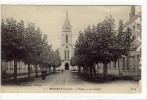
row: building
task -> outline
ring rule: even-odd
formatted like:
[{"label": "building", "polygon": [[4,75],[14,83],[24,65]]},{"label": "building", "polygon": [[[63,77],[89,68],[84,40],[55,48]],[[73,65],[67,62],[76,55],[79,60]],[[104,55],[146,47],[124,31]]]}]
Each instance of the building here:
[{"label": "building", "polygon": [[60,67],[60,69],[64,69],[67,70],[71,69],[70,62],[72,55],[73,57],[73,52],[72,37],[72,32],[70,22],[68,18],[68,12],[66,12],[66,18],[62,29],[61,42],[61,48],[59,50],[59,54],[61,58],[62,63]]},{"label": "building", "polygon": [[139,70],[140,65],[139,64],[141,57],[141,47],[140,49],[141,45],[141,6],[131,6],[130,19],[125,23],[124,24],[124,31],[128,29],[126,28],[130,28],[132,31],[132,38],[134,38],[134,40],[133,45],[134,43],[133,49],[134,47],[139,49],[130,52],[128,64],[130,65],[125,67],[128,67],[125,69],[129,70],[133,70],[137,75],[140,74],[140,68]]},{"label": "building", "polygon": [[[14,60],[10,61],[7,62],[2,60],[1,62],[2,74],[7,75],[13,75],[14,73]],[[18,75],[21,74],[27,74],[28,72],[28,64],[26,64],[22,61],[18,61],[17,64],[17,71]],[[36,69],[34,65],[30,65],[31,73],[35,73]],[[37,65],[38,69],[38,71],[41,71],[41,67],[40,69],[39,65]]]},{"label": "building", "polygon": [[[116,62],[116,66],[114,62],[110,62],[108,65],[108,74],[121,75],[127,76],[125,75],[134,76],[140,76],[140,68],[139,70],[140,65],[139,63],[141,59],[141,47],[140,49],[141,45],[141,7],[139,6],[131,6],[130,15],[128,16],[130,16],[129,20],[125,23],[124,24],[124,31],[126,31],[128,27],[129,28],[132,30],[132,38],[134,38],[134,39],[133,43],[135,48],[138,48],[135,50],[130,52],[129,57],[130,58],[125,57],[125,56],[120,59]],[[103,71],[103,64],[99,64],[99,69],[97,69],[101,74]],[[128,59],[130,60],[127,60]]]}]

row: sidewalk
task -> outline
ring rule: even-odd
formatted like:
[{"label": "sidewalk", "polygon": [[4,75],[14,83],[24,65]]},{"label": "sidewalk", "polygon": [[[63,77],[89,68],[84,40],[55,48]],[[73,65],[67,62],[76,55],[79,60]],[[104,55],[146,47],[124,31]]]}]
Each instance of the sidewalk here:
[{"label": "sidewalk", "polygon": [[[3,79],[2,78],[2,82],[11,81],[14,79],[14,76],[10,77],[7,78]],[[17,76],[18,81],[20,79],[23,79],[28,78],[28,74],[24,75]],[[31,79],[35,77],[36,75],[36,73],[31,73],[30,76]],[[38,73],[38,76],[41,76],[41,73]]]}]

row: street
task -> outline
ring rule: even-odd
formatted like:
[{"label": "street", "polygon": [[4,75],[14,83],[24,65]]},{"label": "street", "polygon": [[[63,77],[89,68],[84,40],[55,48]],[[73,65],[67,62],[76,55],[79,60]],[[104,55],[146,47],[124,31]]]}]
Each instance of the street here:
[{"label": "street", "polygon": [[3,92],[7,92],[11,90],[13,90],[10,92],[13,92],[14,88],[17,88],[18,91],[22,91],[22,89],[25,88],[25,90],[23,90],[23,92],[43,92],[50,93],[48,92],[61,93],[61,92],[68,93],[103,93],[137,93],[141,92],[141,88],[139,84],[139,82],[132,81],[126,80],[120,80],[105,82],[106,83],[88,82],[83,80],[78,77],[77,76],[73,71],[69,70],[64,70],[63,74],[61,71],[50,75],[46,77],[45,81],[44,79],[43,81],[41,77],[39,78],[35,78],[31,81],[27,82],[20,82],[20,84],[19,85],[15,85],[7,86],[2,87]]},{"label": "street", "polygon": [[[141,90],[141,89],[138,82],[126,80],[122,80],[112,81],[104,83],[100,83],[88,82],[84,81],[79,78],[78,78],[76,74],[72,74],[72,71],[68,70],[65,70],[64,73],[60,72],[58,72],[54,74],[47,76],[45,80],[43,80],[40,78],[34,78],[34,80],[26,83],[27,82],[25,82],[19,85],[28,86],[38,86],[38,87],[40,86],[47,87],[47,90],[51,88],[57,88],[72,87],[72,89],[76,90],[78,92],[91,92],[95,90],[95,92],[102,93],[104,92],[109,93],[116,92],[117,90],[117,93],[127,93],[125,92],[131,93],[140,92]],[[45,91],[48,92],[52,92],[50,91]],[[72,92],[74,91],[69,91]],[[56,92],[55,90],[54,92]]]},{"label": "street", "polygon": [[33,83],[32,81],[27,83],[26,82],[21,84],[22,85],[27,85],[28,87],[28,85],[41,86],[39,85],[44,86],[52,86],[50,87],[55,86],[60,86],[75,85],[82,85],[86,83],[88,83],[81,80],[79,78],[78,79],[76,75],[72,74],[72,71],[68,70],[64,70],[63,74],[62,72],[58,72],[54,74],[48,76],[47,75],[45,80],[42,80],[42,78],[34,78]]}]

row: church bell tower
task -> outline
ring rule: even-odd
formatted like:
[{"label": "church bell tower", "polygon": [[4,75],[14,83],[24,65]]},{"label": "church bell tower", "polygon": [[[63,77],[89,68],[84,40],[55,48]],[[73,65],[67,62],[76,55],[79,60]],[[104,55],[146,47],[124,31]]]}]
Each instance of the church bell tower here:
[{"label": "church bell tower", "polygon": [[70,23],[68,17],[68,12],[66,12],[66,16],[63,26],[62,30],[61,43],[61,58],[62,62],[61,69],[67,70],[71,69],[70,62],[72,55],[73,57],[72,50],[73,50],[72,47],[72,32]]}]

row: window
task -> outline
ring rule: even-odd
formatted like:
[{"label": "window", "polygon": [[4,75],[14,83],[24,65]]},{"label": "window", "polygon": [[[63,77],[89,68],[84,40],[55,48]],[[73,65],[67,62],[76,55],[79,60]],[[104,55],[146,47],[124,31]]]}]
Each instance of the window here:
[{"label": "window", "polygon": [[133,29],[132,31],[134,34],[135,30],[135,26],[133,26]]},{"label": "window", "polygon": [[66,50],[64,51],[65,55],[65,59],[66,57]]},{"label": "window", "polygon": [[66,30],[68,30],[68,27],[66,27]]},{"label": "window", "polygon": [[69,49],[67,52],[67,58],[69,58]]},{"label": "window", "polygon": [[137,24],[137,30],[141,30],[141,25],[139,24]]},{"label": "window", "polygon": [[66,33],[66,43],[68,43],[68,35]]},{"label": "window", "polygon": [[137,68],[141,67],[140,66],[140,58],[138,54],[137,56]]}]

